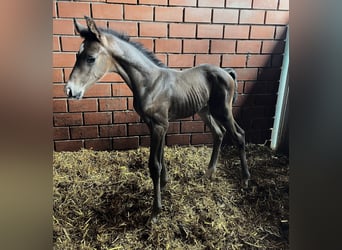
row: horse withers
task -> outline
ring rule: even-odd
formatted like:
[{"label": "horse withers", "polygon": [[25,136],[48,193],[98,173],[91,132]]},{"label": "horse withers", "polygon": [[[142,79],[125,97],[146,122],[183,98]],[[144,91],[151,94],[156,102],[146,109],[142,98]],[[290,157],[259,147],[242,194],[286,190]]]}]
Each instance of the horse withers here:
[{"label": "horse withers", "polygon": [[236,74],[233,69],[223,69],[214,65],[205,64],[181,71],[169,69],[150,52],[146,50],[139,44],[130,40],[129,37],[109,29],[98,28],[91,18],[85,16],[87,27],[83,26],[74,19],[75,29],[84,39],[77,54],[76,61],[65,88],[66,96],[81,99],[87,89],[108,72],[116,72],[122,77],[133,93],[133,102],[135,110],[142,118],[149,128],[151,135],[151,140],[149,162],[149,168],[154,188],[154,197],[150,221],[156,221],[162,207],[161,202],[161,191],[165,186],[168,180],[167,171],[163,157],[166,133],[169,125],[169,121],[188,117],[197,113],[210,128],[213,135],[213,149],[206,176],[210,178],[215,171],[224,134],[228,130],[239,147],[242,175],[242,184],[247,187],[250,176],[246,160],[244,130],[235,122],[232,111],[232,105],[237,95],[237,83]]}]

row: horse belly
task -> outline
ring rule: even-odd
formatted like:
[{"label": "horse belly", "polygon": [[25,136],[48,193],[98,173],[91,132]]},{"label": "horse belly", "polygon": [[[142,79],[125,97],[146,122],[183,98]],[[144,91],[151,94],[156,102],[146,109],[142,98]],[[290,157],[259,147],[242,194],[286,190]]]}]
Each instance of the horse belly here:
[{"label": "horse belly", "polygon": [[191,88],[187,90],[183,90],[177,97],[173,97],[171,103],[169,110],[169,119],[172,120],[184,118],[191,116],[198,112],[200,110],[207,106],[209,99],[209,95],[207,89],[203,88]]}]

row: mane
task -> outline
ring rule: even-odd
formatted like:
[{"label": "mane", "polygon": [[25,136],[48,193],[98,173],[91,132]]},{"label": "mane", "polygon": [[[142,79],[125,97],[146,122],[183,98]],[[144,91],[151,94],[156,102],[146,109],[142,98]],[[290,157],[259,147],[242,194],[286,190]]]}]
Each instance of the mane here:
[{"label": "mane", "polygon": [[[136,48],[152,61],[154,64],[160,67],[166,67],[164,63],[163,63],[150,51],[145,48],[142,44],[138,42],[132,41],[128,35],[109,29],[101,28],[97,28],[101,31],[114,36],[130,44]],[[81,33],[82,38],[83,37],[89,40],[97,40],[97,39],[94,34],[89,31],[90,30],[86,30]]]}]

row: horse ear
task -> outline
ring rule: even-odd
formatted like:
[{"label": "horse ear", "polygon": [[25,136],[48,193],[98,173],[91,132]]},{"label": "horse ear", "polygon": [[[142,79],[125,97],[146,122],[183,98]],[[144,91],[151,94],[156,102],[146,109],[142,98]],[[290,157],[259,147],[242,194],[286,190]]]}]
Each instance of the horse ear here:
[{"label": "horse ear", "polygon": [[100,41],[101,41],[101,34],[97,27],[96,26],[96,25],[93,19],[90,18],[86,16],[85,17],[88,28],[89,31],[94,34],[96,38]]},{"label": "horse ear", "polygon": [[77,20],[75,18],[73,19],[75,28],[77,32],[77,33],[82,34],[86,29],[87,31],[87,28],[79,23],[78,21],[77,23]]}]

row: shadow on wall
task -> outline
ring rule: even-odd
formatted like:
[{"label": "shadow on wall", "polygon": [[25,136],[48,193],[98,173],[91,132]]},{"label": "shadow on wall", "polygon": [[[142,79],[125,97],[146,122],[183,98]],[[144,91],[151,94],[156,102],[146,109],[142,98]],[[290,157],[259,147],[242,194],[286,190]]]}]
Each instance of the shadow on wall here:
[{"label": "shadow on wall", "polygon": [[[245,130],[246,136],[246,143],[250,143],[265,144],[269,145],[271,136],[275,113],[275,109],[278,95],[278,90],[282,64],[284,55],[285,43],[287,28],[282,33],[277,36],[277,40],[267,41],[263,41],[261,47],[261,54],[248,54],[246,60],[246,67],[241,69],[236,69],[238,74],[238,84],[239,94],[233,109],[235,118],[239,125]],[[227,132],[223,144],[228,145],[233,144],[231,137]],[[249,76],[245,77],[245,73],[257,67],[254,78]]]}]

